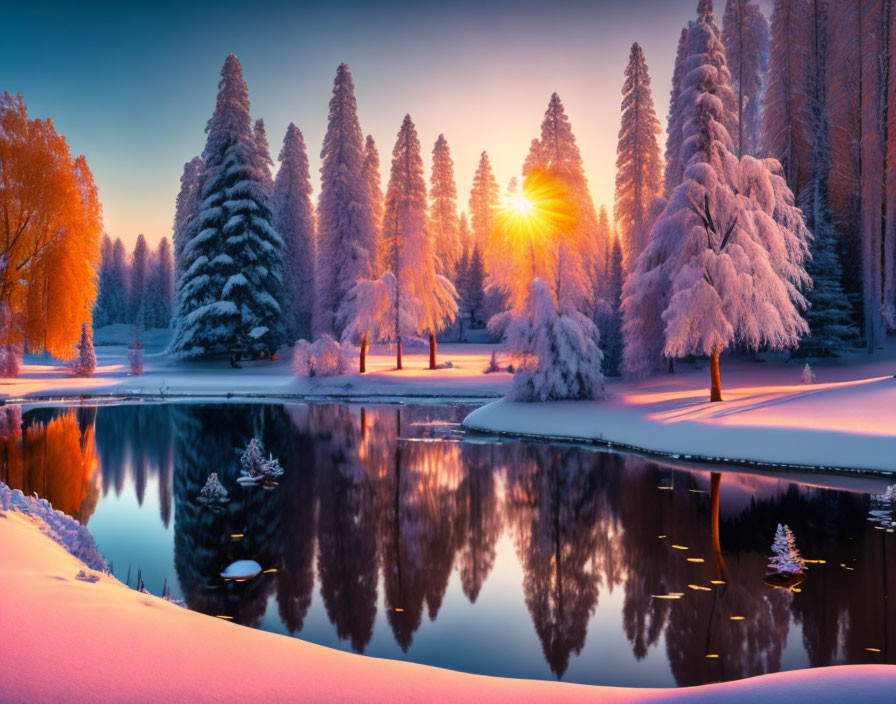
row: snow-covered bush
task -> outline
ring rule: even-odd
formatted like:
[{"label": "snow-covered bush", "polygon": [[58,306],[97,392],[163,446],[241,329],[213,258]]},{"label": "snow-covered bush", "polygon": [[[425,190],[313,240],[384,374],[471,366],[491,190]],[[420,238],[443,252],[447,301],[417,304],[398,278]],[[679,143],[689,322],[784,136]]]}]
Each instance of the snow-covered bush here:
[{"label": "snow-covered bush", "polygon": [[808,385],[815,383],[816,377],[813,371],[808,363],[806,363],[801,376],[801,383]]},{"label": "snow-covered bush", "polygon": [[236,481],[243,486],[254,486],[262,483],[276,485],[273,480],[283,475],[284,471],[278,460],[271,455],[268,459],[264,458],[258,441],[253,438],[248,444],[240,459],[241,471],[240,476]]},{"label": "snow-covered bush", "polygon": [[296,376],[322,377],[339,375],[347,373],[349,366],[343,346],[328,334],[324,334],[312,344],[305,340],[298,340],[295,344],[293,362],[293,371]]},{"label": "snow-covered bush", "polygon": [[772,547],[773,556],[769,560],[769,568],[780,574],[798,574],[804,571],[805,563],[796,547],[795,536],[787,525],[778,524]]},{"label": "snow-covered bush", "polygon": [[69,371],[72,376],[84,377],[88,377],[92,376],[96,368],[96,358],[93,345],[92,335],[92,331],[87,323],[83,323],[80,340],[77,346],[78,354],[70,363]]},{"label": "snow-covered bush", "polygon": [[605,393],[601,366],[602,354],[599,348],[599,333],[594,323],[587,317],[573,310],[562,313],[558,310],[549,286],[543,279],[536,278],[531,283],[524,313],[515,317],[507,328],[507,344],[511,351],[521,359],[514,375],[511,396],[516,401],[582,400],[603,398]]},{"label": "snow-covered bush", "polygon": [[216,472],[212,472],[209,476],[205,484],[200,491],[197,501],[205,505],[219,505],[229,502],[228,492],[221,483]]},{"label": "snow-covered bush", "polygon": [[0,345],[0,378],[14,378],[18,376],[22,355],[21,346],[11,345]]}]

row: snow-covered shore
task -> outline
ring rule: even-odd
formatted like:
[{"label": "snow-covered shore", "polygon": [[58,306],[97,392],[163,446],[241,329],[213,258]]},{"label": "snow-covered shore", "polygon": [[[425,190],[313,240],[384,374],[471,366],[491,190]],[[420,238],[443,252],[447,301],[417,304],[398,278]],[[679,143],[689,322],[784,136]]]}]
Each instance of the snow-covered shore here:
[{"label": "snow-covered shore", "polygon": [[192,612],[148,594],[131,590],[110,576],[93,571],[42,532],[42,518],[10,511],[0,512],[0,588],[5,606],[0,611],[0,698],[5,702],[124,702],[248,700],[322,702],[526,701],[535,702],[754,702],[791,702],[797,697],[823,703],[860,699],[866,702],[890,702],[896,682],[896,666],[847,666],[790,672],[690,689],[630,689],[484,677],[402,662],[377,659],[334,650],[281,635],[254,630]]},{"label": "snow-covered shore", "polygon": [[861,363],[823,366],[817,369],[818,382],[808,386],[799,382],[801,365],[736,361],[723,365],[724,403],[708,402],[708,370],[682,366],[675,375],[659,375],[637,383],[616,382],[608,385],[609,398],[598,402],[516,403],[503,399],[473,411],[464,421],[465,428],[482,432],[605,443],[678,457],[815,467],[896,472],[896,382],[892,350],[870,357],[858,358]]}]

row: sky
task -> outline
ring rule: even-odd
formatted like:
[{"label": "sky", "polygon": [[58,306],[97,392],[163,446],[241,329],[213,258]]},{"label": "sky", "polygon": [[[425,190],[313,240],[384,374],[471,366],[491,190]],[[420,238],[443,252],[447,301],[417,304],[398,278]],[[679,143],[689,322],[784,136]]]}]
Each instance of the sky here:
[{"label": "sky", "polygon": [[[502,189],[518,174],[553,91],[561,96],[578,142],[595,202],[612,209],[621,87],[632,42],[643,46],[650,71],[658,115],[664,127],[672,69],[680,29],[696,15],[697,0],[579,0],[427,2],[423,0],[312,2],[129,2],[4,2],[0,21],[11,29],[0,43],[0,90],[23,94],[31,117],[51,117],[76,154],[84,154],[95,176],[104,208],[105,231],[132,246],[140,232],[153,244],[170,233],[182,165],[203,149],[205,125],[213,110],[221,66],[228,52],[239,56],[249,88],[253,118],[264,117],[275,163],[287,125],[292,121],[305,133],[316,199],[318,191],[319,157],[336,66],[345,61],[353,73],[362,131],[373,135],[380,151],[384,186],[396,135],[405,113],[411,114],[422,142],[427,179],[432,146],[442,132],[452,149],[461,208],[466,208],[472,178],[482,150],[487,151]],[[716,14],[720,24],[725,0],[716,0]],[[768,15],[771,0],[759,2]]]}]

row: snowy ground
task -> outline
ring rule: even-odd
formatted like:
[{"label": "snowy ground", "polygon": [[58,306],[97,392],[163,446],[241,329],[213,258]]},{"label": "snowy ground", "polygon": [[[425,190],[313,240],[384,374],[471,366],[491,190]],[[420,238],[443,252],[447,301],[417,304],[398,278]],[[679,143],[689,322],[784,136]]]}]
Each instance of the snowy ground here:
[{"label": "snowy ground", "polygon": [[801,466],[896,471],[896,348],[892,346],[871,358],[861,353],[851,359],[814,367],[818,382],[807,386],[800,382],[802,362],[722,360],[723,403],[708,402],[708,369],[680,364],[676,375],[662,374],[637,383],[616,382],[608,385],[609,399],[599,402],[568,402],[545,404],[522,404],[501,400],[476,410],[465,421],[466,427],[483,431],[608,442],[663,454]]},{"label": "snowy ground", "polygon": [[0,510],[0,590],[5,606],[0,611],[0,698],[5,702],[82,702],[211,701],[401,702],[639,702],[643,701],[752,703],[758,701],[788,703],[800,699],[820,703],[849,701],[890,702],[896,683],[896,666],[848,666],[790,672],[724,684],[677,690],[611,688],[486,677],[345,653],[284,636],[250,629],[184,609],[151,595],[128,589],[115,579],[89,568],[41,531],[47,529],[40,517]]}]

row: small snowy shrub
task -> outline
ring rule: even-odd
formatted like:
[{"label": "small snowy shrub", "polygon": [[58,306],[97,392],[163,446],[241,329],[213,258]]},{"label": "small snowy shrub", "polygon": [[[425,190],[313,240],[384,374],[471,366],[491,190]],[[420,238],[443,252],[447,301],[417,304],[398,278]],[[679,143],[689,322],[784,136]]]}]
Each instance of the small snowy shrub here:
[{"label": "small snowy shrub", "polygon": [[454,368],[453,362],[449,361],[445,361],[438,364],[437,364],[436,368],[439,369],[449,369]]},{"label": "small snowy shrub", "polygon": [[537,278],[530,283],[524,314],[516,316],[507,327],[507,341],[509,348],[522,359],[514,374],[511,398],[518,401],[587,400],[604,398],[604,382],[601,370],[602,353],[599,348],[599,331],[590,319],[574,310],[559,313],[549,287],[544,280]]},{"label": "small snowy shrub", "polygon": [[805,564],[796,546],[795,536],[787,525],[778,524],[772,547],[773,556],[769,560],[769,568],[780,574],[795,574],[804,572]]},{"label": "small snowy shrub", "polygon": [[815,383],[816,377],[809,364],[807,363],[804,368],[801,377],[801,383],[808,385]]},{"label": "small snowy shrub", "polygon": [[71,361],[69,371],[72,376],[84,377],[88,377],[92,376],[96,368],[96,360],[92,338],[92,332],[87,323],[83,323],[80,340],[77,346],[78,354],[76,358]]},{"label": "small snowy shrub", "polygon": [[347,373],[349,366],[342,345],[328,334],[324,334],[312,344],[305,340],[298,340],[295,345],[293,361],[293,373],[298,376],[333,376]]},{"label": "small snowy shrub", "polygon": [[134,334],[134,339],[132,343],[129,347],[129,360],[131,373],[135,375],[143,374],[143,345],[139,333],[139,329],[135,327]]},{"label": "small snowy shrub", "polygon": [[229,501],[228,492],[221,483],[217,474],[213,472],[210,474],[197,499],[201,503],[210,505],[227,503]]}]

